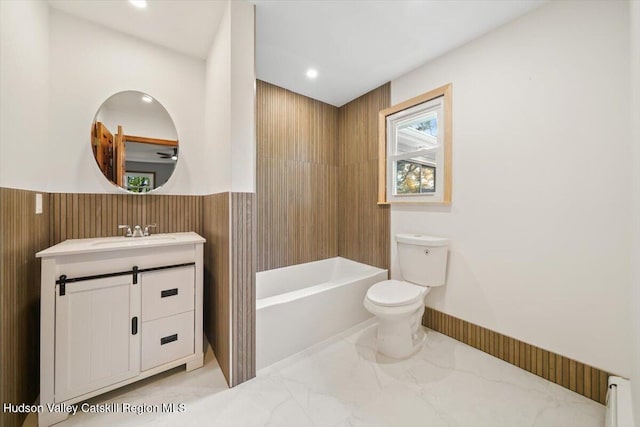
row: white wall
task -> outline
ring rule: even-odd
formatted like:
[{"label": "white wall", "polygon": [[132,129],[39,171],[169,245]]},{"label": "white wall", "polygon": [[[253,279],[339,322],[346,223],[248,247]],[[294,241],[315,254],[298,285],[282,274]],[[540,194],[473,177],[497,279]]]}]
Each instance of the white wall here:
[{"label": "white wall", "polygon": [[49,160],[55,167],[55,174],[38,178],[48,183],[47,190],[54,192],[120,192],[102,177],[95,163],[90,146],[90,126],[100,105],[113,94],[125,90],[137,90],[150,94],[162,104],[172,117],[180,137],[180,158],[173,176],[158,192],[164,194],[205,194],[208,185],[204,179],[208,166],[202,154],[205,142],[203,135],[205,62],[105,28],[52,9],[50,24],[50,135],[46,144],[49,151]]},{"label": "white wall", "polygon": [[[433,290],[427,298],[427,306],[622,376],[629,376],[631,369],[629,336],[630,208],[631,185],[629,116],[629,7],[627,2],[553,2],[391,82],[393,104],[447,83],[453,83],[453,203],[451,207],[391,207],[391,233],[418,232],[451,237],[447,285]],[[392,277],[398,277],[396,246],[392,238]]]},{"label": "white wall", "polygon": [[[48,155],[43,151],[48,139],[48,111],[49,61],[48,38],[49,27],[47,2],[25,1],[0,1],[0,8],[0,105],[0,186],[21,189],[46,190],[47,180],[42,178],[48,174],[49,166]],[[17,158],[25,161],[16,162]]]},{"label": "white wall", "polygon": [[209,192],[213,194],[225,191],[248,192],[255,192],[255,92],[254,41],[254,6],[247,2],[230,1],[227,6],[215,39],[207,58],[205,112],[207,149],[211,173]]},{"label": "white wall", "polygon": [[208,193],[212,194],[229,191],[231,187],[231,149],[230,145],[231,135],[231,112],[230,108],[231,96],[231,70],[230,66],[231,56],[231,24],[230,5],[228,2],[225,12],[221,20],[215,37],[206,60],[205,85],[205,133],[206,147],[205,156],[208,160]]},{"label": "white wall", "polygon": [[181,54],[49,8],[46,2],[34,1],[2,2],[1,72],[0,159],[0,186],[56,192],[79,192],[116,193],[120,191],[103,178],[93,159],[90,143],[90,126],[99,107],[110,95],[125,90],[138,90],[152,95],[167,109],[176,126],[180,141],[180,156],[174,176],[157,192],[163,194],[208,194],[226,191],[255,191],[255,115],[254,6],[247,2],[227,2],[226,12],[206,61]]},{"label": "white wall", "polygon": [[247,2],[231,1],[231,16],[232,20],[231,33],[231,102],[231,138],[232,192],[255,192],[256,150],[255,133],[256,129],[255,116],[256,81],[255,76],[255,21],[255,6]]},{"label": "white wall", "polygon": [[632,179],[633,187],[633,202],[632,217],[634,222],[632,232],[633,243],[632,258],[632,270],[630,304],[630,308],[632,315],[631,324],[632,341],[634,349],[633,353],[631,378],[636,426],[640,427],[640,261],[640,211],[640,1],[630,2],[631,11],[630,16],[631,65],[630,69],[632,92],[631,116],[632,120],[632,147],[633,153],[632,158],[634,175]]}]

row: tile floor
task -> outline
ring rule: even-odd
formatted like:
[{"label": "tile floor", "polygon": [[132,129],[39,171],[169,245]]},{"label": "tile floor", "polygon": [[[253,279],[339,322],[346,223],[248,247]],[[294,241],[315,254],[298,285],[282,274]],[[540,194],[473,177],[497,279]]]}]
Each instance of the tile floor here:
[{"label": "tile floor", "polygon": [[[89,403],[113,402],[152,405],[172,402],[185,404],[183,413],[107,414],[79,413],[58,426],[214,426],[218,427],[287,426],[297,427],[316,426],[375,426],[408,427],[412,426],[509,427],[529,426],[594,427],[604,426],[604,407],[597,403],[436,332],[428,331],[425,346],[418,354],[405,361],[393,362],[376,354],[374,345],[375,323],[369,321],[261,371],[257,378],[232,389],[228,389],[215,359],[209,349],[204,367],[189,373],[179,368],[93,399]],[[35,417],[31,414],[24,426],[35,426]]]}]

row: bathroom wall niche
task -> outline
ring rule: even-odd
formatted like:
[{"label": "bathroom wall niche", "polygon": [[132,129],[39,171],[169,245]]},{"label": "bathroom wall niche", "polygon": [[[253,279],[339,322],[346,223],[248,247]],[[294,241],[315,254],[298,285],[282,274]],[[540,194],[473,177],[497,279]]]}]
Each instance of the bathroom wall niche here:
[{"label": "bathroom wall niche", "polygon": [[104,177],[113,184],[129,192],[136,193],[148,193],[160,187],[167,182],[175,169],[178,159],[178,135],[173,121],[167,110],[153,97],[140,91],[123,91],[110,96],[98,109],[91,127],[91,146],[96,163]]},{"label": "bathroom wall niche", "polygon": [[410,203],[451,204],[452,151],[451,146],[452,123],[451,116],[451,83],[396,105],[379,112],[379,155],[378,204],[401,203]]}]

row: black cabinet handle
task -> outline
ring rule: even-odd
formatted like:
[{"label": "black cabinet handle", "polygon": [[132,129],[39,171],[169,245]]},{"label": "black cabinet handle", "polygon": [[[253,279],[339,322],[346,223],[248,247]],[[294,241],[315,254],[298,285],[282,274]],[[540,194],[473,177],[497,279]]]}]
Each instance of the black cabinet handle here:
[{"label": "black cabinet handle", "polygon": [[174,289],[169,289],[161,291],[161,298],[164,298],[172,296],[178,295],[178,288],[172,288]]},{"label": "black cabinet handle", "polygon": [[67,276],[65,275],[61,275],[58,282],[59,284],[59,294],[60,296],[64,296],[66,293],[66,284]]},{"label": "black cabinet handle", "polygon": [[161,341],[161,345],[164,345],[178,340],[178,334],[175,334],[161,338],[160,343]]},{"label": "black cabinet handle", "polygon": [[132,335],[136,335],[138,332],[138,317],[136,316],[137,317],[133,317],[131,323]]}]

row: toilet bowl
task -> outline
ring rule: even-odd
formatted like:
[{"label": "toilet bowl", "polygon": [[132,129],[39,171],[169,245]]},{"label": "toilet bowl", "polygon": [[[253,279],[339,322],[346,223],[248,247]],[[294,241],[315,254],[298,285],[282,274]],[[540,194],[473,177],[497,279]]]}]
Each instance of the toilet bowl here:
[{"label": "toilet bowl", "polygon": [[448,239],[430,236],[400,234],[396,236],[401,272],[405,280],[386,280],[375,284],[369,288],[364,300],[364,307],[378,319],[376,342],[378,352],[390,358],[401,359],[411,356],[421,348],[425,338],[424,332],[420,326],[425,307],[424,300],[432,286],[440,286],[444,284],[448,243]]},{"label": "toilet bowl", "polygon": [[422,346],[425,336],[420,326],[425,307],[424,298],[431,288],[418,286],[407,282],[394,280],[387,280],[373,285],[368,291],[364,301],[364,307],[378,318],[377,342],[377,350],[386,356],[397,359],[405,358],[415,353]]}]

